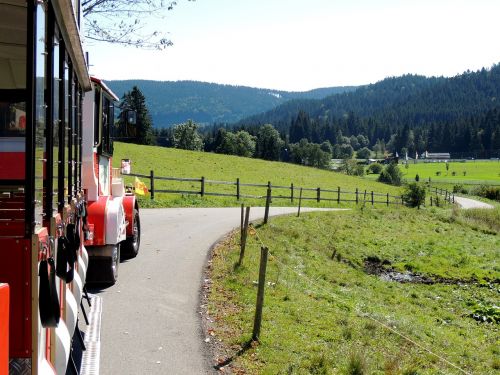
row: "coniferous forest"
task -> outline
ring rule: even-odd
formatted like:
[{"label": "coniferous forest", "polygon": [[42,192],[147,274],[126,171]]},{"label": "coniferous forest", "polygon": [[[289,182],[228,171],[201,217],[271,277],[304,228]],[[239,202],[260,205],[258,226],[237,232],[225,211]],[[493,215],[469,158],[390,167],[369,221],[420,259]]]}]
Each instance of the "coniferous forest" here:
[{"label": "coniferous forest", "polygon": [[500,65],[496,65],[489,69],[485,69],[475,72],[469,72],[450,78],[429,78],[413,75],[389,78],[374,84],[360,87],[355,91],[330,96],[320,100],[293,100],[262,114],[256,115],[240,121],[236,127],[255,133],[255,128],[267,123],[272,124],[289,143],[296,143],[303,139],[320,144],[328,140],[332,145],[349,143],[355,150],[367,146],[373,150],[379,148],[393,152],[407,152],[411,156],[425,151],[434,152],[450,152],[455,157],[498,157],[500,152]]},{"label": "coniferous forest", "polygon": [[[265,112],[231,123],[220,121],[209,124],[188,118],[179,119],[179,125],[163,127],[153,123],[151,142],[162,146],[175,147],[182,145],[188,149],[202,149],[206,151],[286,161],[327,168],[330,158],[382,158],[390,153],[415,157],[426,151],[450,153],[452,158],[500,158],[500,64],[490,68],[474,72],[469,71],[451,78],[410,75],[388,78],[371,85],[338,89],[336,93],[320,99],[291,99]],[[262,90],[210,84],[204,84],[209,90],[204,97],[220,95],[215,92],[230,90],[214,99],[231,109],[231,104],[222,98],[231,97],[241,107],[247,101],[235,99],[239,89],[243,89],[245,95],[270,96]],[[182,83],[181,87],[196,90],[197,83]],[[149,106],[152,113],[156,110],[154,104]]]}]

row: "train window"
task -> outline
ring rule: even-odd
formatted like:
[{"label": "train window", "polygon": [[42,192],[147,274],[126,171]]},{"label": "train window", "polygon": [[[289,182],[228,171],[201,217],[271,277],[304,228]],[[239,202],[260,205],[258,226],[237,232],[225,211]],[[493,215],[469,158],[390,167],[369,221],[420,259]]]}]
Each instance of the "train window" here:
[{"label": "train window", "polygon": [[77,133],[78,147],[77,170],[77,182],[78,180],[77,187],[79,192],[83,191],[82,190],[82,119],[83,97],[83,92],[79,84],[77,83],[78,100],[77,101]]},{"label": "train window", "polygon": [[68,74],[68,95],[67,99],[68,115],[67,131],[68,143],[67,171],[68,179],[68,195],[69,193],[68,201],[70,201],[74,195],[74,189],[73,189],[75,177],[74,174],[74,168],[73,137],[73,126],[74,100],[74,95],[73,82],[72,78],[74,69],[70,63]]},{"label": "train window", "polygon": [[34,155],[35,163],[34,171],[35,185],[35,226],[43,224],[44,214],[46,208],[44,205],[44,193],[46,173],[46,137],[46,104],[45,100],[46,78],[46,60],[47,56],[46,45],[46,3],[38,3],[36,11],[36,31],[35,39],[36,43],[35,48],[36,57],[35,62],[35,71],[36,75],[34,84],[35,88],[35,141],[34,139],[35,151]]},{"label": "train window", "polygon": [[114,106],[112,101],[105,95],[103,95],[102,102],[102,108],[101,143],[98,152],[111,157],[113,152],[112,135],[114,120]]},{"label": "train window", "polygon": [[52,141],[52,194],[52,213],[57,212],[60,205],[59,184],[60,169],[59,166],[61,157],[63,157],[61,149],[60,153],[60,129],[61,125],[60,110],[60,84],[61,80],[60,73],[60,44],[58,28],[54,24],[54,32],[52,46],[52,94],[51,109],[52,117],[51,121],[52,125],[51,133]]},{"label": "train window", "polygon": [[101,93],[100,89],[96,87],[94,90],[94,146],[99,146],[100,142],[100,123],[99,118],[101,98]]},{"label": "train window", "polygon": [[68,169],[70,157],[70,147],[68,134],[69,126],[69,102],[70,104],[69,72],[70,68],[68,64],[68,57],[65,53],[64,69],[63,90],[63,114],[62,137],[62,142],[64,146],[64,159],[61,165],[62,169],[64,169],[63,175],[64,175],[63,187],[64,191],[64,196],[67,197],[70,195]]},{"label": "train window", "polygon": [[[26,130],[26,104],[24,101],[18,102],[14,102],[6,100],[0,100],[0,136],[5,137],[24,137]],[[12,91],[10,90],[4,90],[7,91]]]},{"label": "train window", "polygon": [[72,143],[73,147],[72,154],[72,162],[73,184],[73,196],[76,196],[78,192],[78,188],[80,181],[78,161],[79,159],[79,106],[80,98],[79,93],[78,82],[75,74],[74,73],[72,87],[73,91],[72,100],[73,111],[72,126]]}]

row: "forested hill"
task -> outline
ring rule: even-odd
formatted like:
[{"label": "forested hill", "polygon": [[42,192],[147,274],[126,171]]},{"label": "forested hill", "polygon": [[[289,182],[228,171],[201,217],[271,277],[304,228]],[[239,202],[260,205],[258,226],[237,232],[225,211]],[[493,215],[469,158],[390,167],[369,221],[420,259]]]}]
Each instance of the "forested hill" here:
[{"label": "forested hill", "polygon": [[344,142],[341,138],[362,135],[366,137],[372,147],[378,139],[386,143],[391,151],[407,150],[413,153],[425,151],[449,151],[462,152],[483,151],[500,149],[500,124],[497,119],[500,106],[500,65],[496,65],[489,69],[485,69],[475,72],[469,72],[450,78],[437,77],[427,78],[422,76],[410,75],[388,78],[377,83],[360,87],[353,91],[330,96],[319,100],[292,100],[264,113],[241,120],[236,126],[251,130],[263,124],[269,123],[279,130],[282,135],[287,135],[291,144],[305,138],[316,144],[327,140],[334,144]]},{"label": "forested hill", "polygon": [[500,64],[488,70],[484,69],[477,72],[469,72],[450,78],[437,77],[427,78],[422,76],[410,75],[389,78],[374,84],[360,87],[356,90],[338,95],[333,95],[320,100],[296,100],[285,103],[269,111],[241,120],[240,124],[248,125],[266,123],[271,123],[279,127],[284,124],[290,125],[290,121],[296,118],[300,110],[306,111],[311,119],[319,119],[330,120],[351,115],[365,118],[369,117],[382,123],[397,126],[409,125],[415,127],[421,124],[451,122],[479,114],[500,105]]},{"label": "forested hill", "polygon": [[166,127],[185,122],[190,119],[199,124],[226,123],[233,123],[251,115],[269,110],[289,100],[298,98],[319,99],[334,94],[352,91],[355,87],[340,87],[322,88],[304,92],[291,92],[262,89],[239,86],[224,85],[192,81],[180,81],[172,82],[140,80],[107,81],[108,86],[120,97],[126,92],[130,91],[136,85],[146,97],[146,103],[153,120],[154,127],[159,128]]}]

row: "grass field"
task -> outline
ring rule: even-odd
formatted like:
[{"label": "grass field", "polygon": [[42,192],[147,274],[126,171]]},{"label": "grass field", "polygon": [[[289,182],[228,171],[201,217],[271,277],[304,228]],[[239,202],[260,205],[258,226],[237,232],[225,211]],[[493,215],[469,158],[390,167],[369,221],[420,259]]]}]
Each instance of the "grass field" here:
[{"label": "grass field", "polygon": [[[114,166],[119,168],[122,157],[132,159],[132,173],[149,175],[150,170],[154,170],[155,176],[193,178],[200,178],[204,176],[207,180],[226,181],[235,182],[238,177],[241,183],[254,183],[265,184],[269,181],[275,186],[282,186],[289,187],[292,182],[295,187],[304,187],[336,190],[340,186],[342,190],[354,192],[357,187],[360,192],[366,190],[383,194],[400,195],[400,188],[378,183],[369,179],[348,176],[340,173],[286,163],[266,161],[262,160],[210,153],[188,151],[169,148],[149,146],[142,146],[115,142]],[[264,200],[243,200],[239,202],[234,198],[207,197],[203,198],[193,194],[176,195],[170,194],[155,194],[155,202],[145,199],[141,201],[143,206],[157,207],[184,206],[234,206],[243,203],[255,205],[264,205]],[[193,182],[155,181],[155,189],[200,190],[200,182]],[[235,194],[235,185],[213,185],[207,184],[206,191],[229,193]],[[266,188],[242,187],[241,194],[265,196]],[[275,199],[272,205],[290,205],[290,200],[279,200]],[[290,195],[289,188],[280,190],[274,189],[273,194]],[[314,197],[316,192],[306,192],[303,197]],[[330,193],[323,196],[334,198],[336,193]],[[321,203],[320,206],[331,206],[331,203]],[[134,180],[129,177],[125,180],[129,183]],[[146,178],[142,180],[149,186],[149,182]],[[308,200],[307,205],[317,205]],[[297,190],[294,197],[298,197]]]},{"label": "grass field", "polygon": [[[499,374],[500,368],[499,322],[498,298],[500,274],[500,240],[498,233],[500,209],[490,212],[496,227],[491,227],[480,211],[467,216],[458,211],[436,209],[420,210],[359,209],[353,211],[306,214],[299,218],[285,217],[273,218],[268,226],[257,227],[257,235],[250,236],[243,267],[234,268],[239,253],[238,236],[234,234],[214,250],[211,266],[211,279],[208,309],[211,322],[207,335],[214,341],[222,340],[224,347],[218,350],[219,361],[234,355],[232,365],[234,373],[271,374]],[[263,323],[259,345],[245,346],[251,336],[258,275],[260,247],[262,243],[269,247],[271,255],[268,265]]]},{"label": "grass field", "polygon": [[414,181],[417,174],[419,175],[421,181],[428,181],[430,177],[433,183],[464,184],[493,184],[500,185],[500,161],[479,161],[469,160],[465,162],[448,162],[448,171],[446,168],[446,163],[421,163],[414,164],[410,161],[407,169],[404,164],[400,164],[400,168],[403,172],[405,178],[409,181]]}]

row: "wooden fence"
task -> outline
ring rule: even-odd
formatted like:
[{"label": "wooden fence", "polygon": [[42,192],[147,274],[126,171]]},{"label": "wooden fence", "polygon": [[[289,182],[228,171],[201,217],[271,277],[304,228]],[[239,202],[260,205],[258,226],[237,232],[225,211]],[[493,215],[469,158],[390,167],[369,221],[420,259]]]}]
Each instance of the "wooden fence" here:
[{"label": "wooden fence", "polygon": [[[357,188],[353,191],[342,190],[340,186],[334,189],[300,187],[296,186],[292,183],[288,186],[273,185],[270,181],[266,184],[250,183],[242,183],[238,177],[235,181],[225,181],[209,180],[204,177],[198,178],[189,178],[165,177],[155,176],[152,169],[149,175],[133,174],[127,175],[130,176],[149,179],[149,188],[151,200],[155,198],[155,193],[190,194],[203,196],[233,197],[239,200],[242,198],[267,199],[268,195],[267,190],[271,190],[270,199],[284,199],[288,200],[292,203],[299,198],[297,193],[302,190],[305,193],[301,200],[307,200],[319,202],[337,202],[339,205],[341,202],[362,203],[374,205],[377,204],[384,204],[388,206],[392,204],[403,205],[402,197],[372,191],[364,190]],[[173,189],[155,188],[155,181],[169,181],[191,183],[190,189]],[[250,194],[243,194],[244,187],[262,189],[262,195]],[[207,188],[207,187],[222,186],[231,187],[223,192]]]},{"label": "wooden fence", "polygon": [[455,203],[455,197],[454,193],[451,192],[446,189],[445,189],[434,187],[429,186],[430,200],[430,205],[433,206],[440,206],[440,202],[442,199],[442,202],[446,203],[451,204]]}]

